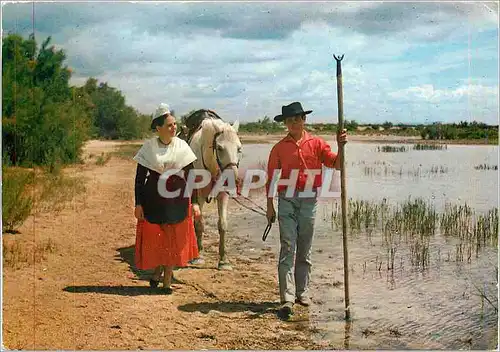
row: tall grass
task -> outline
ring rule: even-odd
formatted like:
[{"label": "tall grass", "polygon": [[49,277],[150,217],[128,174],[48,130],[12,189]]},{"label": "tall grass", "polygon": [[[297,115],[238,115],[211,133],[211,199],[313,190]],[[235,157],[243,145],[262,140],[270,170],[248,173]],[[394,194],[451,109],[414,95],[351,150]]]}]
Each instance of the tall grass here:
[{"label": "tall grass", "polygon": [[18,227],[24,222],[31,212],[33,205],[33,197],[31,193],[27,188],[27,185],[32,184],[34,180],[34,171],[15,168],[2,168],[2,215],[3,231],[8,233],[15,232]]},{"label": "tall grass", "polygon": [[30,214],[34,213],[50,211],[55,212],[61,211],[73,198],[85,191],[85,180],[81,177],[74,177],[66,175],[61,171],[48,172],[41,169],[25,169],[14,167],[4,167],[2,178],[2,219],[4,232],[16,232],[19,227],[23,224]]},{"label": "tall grass", "polygon": [[473,254],[478,257],[480,250],[484,247],[497,245],[498,241],[498,208],[491,209],[485,214],[476,214],[467,204],[458,206],[447,204],[444,212],[441,216],[440,229],[442,234],[446,237],[458,238],[459,242],[456,244],[455,261],[462,261],[467,260],[469,263]]},{"label": "tall grass", "polygon": [[[408,247],[410,263],[415,267],[426,269],[430,263],[430,247],[431,239],[439,233],[446,238],[455,238],[456,244],[455,262],[470,260],[473,254],[478,255],[481,249],[487,246],[496,246],[498,239],[498,209],[495,208],[484,214],[477,214],[467,205],[446,205],[443,213],[438,213],[430,203],[421,198],[409,199],[394,205],[389,205],[386,199],[379,202],[348,199],[348,225],[349,233],[354,236],[365,234],[371,242],[373,231],[381,232],[383,245],[387,252],[387,269],[393,269],[398,250],[403,243]],[[341,211],[339,203],[334,203],[331,215],[332,226],[338,231],[341,227]]]}]

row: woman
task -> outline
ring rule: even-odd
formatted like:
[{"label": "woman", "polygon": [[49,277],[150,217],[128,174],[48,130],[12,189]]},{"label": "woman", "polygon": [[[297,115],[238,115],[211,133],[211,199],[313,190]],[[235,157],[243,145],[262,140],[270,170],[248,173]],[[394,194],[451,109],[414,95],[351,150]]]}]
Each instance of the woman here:
[{"label": "woman", "polygon": [[[135,183],[135,216],[137,220],[135,255],[135,264],[137,268],[142,270],[155,269],[153,276],[150,280],[151,287],[157,288],[163,270],[163,287],[166,293],[172,293],[171,284],[173,267],[185,267],[190,260],[198,257],[198,251],[194,227],[193,217],[200,217],[200,210],[196,200],[196,190],[191,198],[185,196],[184,191],[186,186],[187,172],[193,168],[193,162],[197,159],[188,144],[175,136],[177,127],[175,118],[171,113],[167,104],[160,104],[155,112],[151,125],[152,130],[157,132],[157,136],[146,141],[133,159],[138,162]],[[184,170],[184,178],[177,175],[169,176],[166,182],[159,176],[168,170]],[[179,196],[172,198],[163,197],[160,192],[162,189],[171,192],[177,192]]]}]

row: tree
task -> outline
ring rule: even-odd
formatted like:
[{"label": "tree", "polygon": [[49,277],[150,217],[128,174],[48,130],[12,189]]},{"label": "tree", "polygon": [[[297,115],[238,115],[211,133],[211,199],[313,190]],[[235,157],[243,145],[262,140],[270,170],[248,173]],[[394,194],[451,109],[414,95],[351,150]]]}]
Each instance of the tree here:
[{"label": "tree", "polygon": [[77,160],[84,141],[87,137],[88,118],[79,104],[71,104],[71,90],[69,86],[70,70],[64,65],[65,55],[63,51],[55,51],[53,47],[49,48],[50,36],[43,44],[37,54],[36,43],[32,36],[27,41],[17,35],[9,35],[4,40],[2,47],[3,59],[3,88],[5,93],[3,97],[2,119],[3,123],[2,140],[4,151],[3,160],[13,164],[42,165],[52,165],[59,162],[72,162]]},{"label": "tree", "polygon": [[384,130],[388,130],[393,127],[393,124],[391,122],[387,121],[385,122],[384,122],[382,126],[383,126]]},{"label": "tree", "polygon": [[345,128],[349,131],[356,131],[358,126],[358,123],[354,120],[345,120],[344,125]]}]

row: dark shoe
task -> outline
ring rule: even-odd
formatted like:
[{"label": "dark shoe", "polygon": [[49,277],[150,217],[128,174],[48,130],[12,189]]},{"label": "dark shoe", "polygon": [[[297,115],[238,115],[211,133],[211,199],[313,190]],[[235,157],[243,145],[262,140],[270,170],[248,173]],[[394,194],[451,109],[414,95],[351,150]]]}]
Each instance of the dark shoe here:
[{"label": "dark shoe", "polygon": [[280,308],[278,312],[278,315],[281,319],[288,320],[293,313],[293,303],[291,302],[285,302]]},{"label": "dark shoe", "polygon": [[159,284],[160,281],[159,280],[157,281],[153,279],[150,279],[149,282],[151,288],[157,288]]},{"label": "dark shoe", "polygon": [[163,290],[164,293],[168,295],[172,294],[173,292],[172,288],[168,287],[164,287]]},{"label": "dark shoe", "polygon": [[204,258],[200,257],[199,258],[191,259],[193,260],[189,261],[189,264],[194,265],[201,265],[205,264],[205,262]]},{"label": "dark shoe", "polygon": [[310,298],[306,297],[298,297],[295,302],[301,305],[306,307],[310,306],[311,302]]}]

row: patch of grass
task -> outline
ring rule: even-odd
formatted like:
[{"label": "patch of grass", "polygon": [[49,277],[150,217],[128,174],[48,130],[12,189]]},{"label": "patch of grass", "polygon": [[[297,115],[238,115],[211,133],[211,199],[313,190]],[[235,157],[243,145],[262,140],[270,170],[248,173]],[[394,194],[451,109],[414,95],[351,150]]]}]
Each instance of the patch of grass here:
[{"label": "patch of grass", "polygon": [[408,150],[409,149],[405,146],[397,146],[383,145],[385,146],[377,147],[377,151],[380,152],[407,152]]},{"label": "patch of grass", "polygon": [[108,153],[105,154],[104,152],[99,156],[98,157],[95,163],[95,164],[100,166],[104,165],[111,159],[111,155]]},{"label": "patch of grass", "polygon": [[474,168],[477,170],[498,170],[498,165],[493,165],[483,164],[479,164],[481,165],[476,165]]},{"label": "patch of grass", "polygon": [[57,212],[61,211],[76,196],[85,192],[85,181],[83,177],[77,177],[64,175],[63,173],[54,175],[55,174],[46,173],[37,179],[36,186],[39,190],[36,197],[36,211],[39,212],[47,212],[45,211]]},{"label": "patch of grass", "polygon": [[110,153],[113,157],[114,156],[124,159],[132,159],[136,154],[142,145],[138,144],[125,144],[117,147],[116,150]]},{"label": "patch of grass", "polygon": [[410,169],[403,171],[403,167],[395,168],[389,165],[383,165],[371,166],[365,165],[367,166],[363,166],[363,172],[364,176],[382,176],[386,177],[391,176],[402,177],[406,175],[410,177],[427,177],[439,175],[448,173],[448,167],[441,165],[433,165],[428,169],[424,169],[420,166],[416,168]]},{"label": "patch of grass", "polygon": [[381,167],[373,166],[364,166],[363,168],[363,172],[365,176],[397,176],[402,177],[403,175],[403,169],[401,166],[398,170],[394,170],[392,166],[384,165],[386,166],[379,166]]},{"label": "patch of grass", "polygon": [[440,150],[447,149],[447,145],[445,144],[416,144],[413,146],[413,150],[421,151],[436,150]]},{"label": "patch of grass", "polygon": [[431,166],[430,173],[436,174],[447,173],[448,173],[448,168],[442,165],[438,165],[434,166],[435,165]]},{"label": "patch of grass", "polygon": [[57,248],[55,242],[50,239],[35,244],[18,238],[14,235],[12,238],[4,239],[2,251],[3,257],[3,263],[4,267],[17,269],[30,264],[41,262],[47,258],[47,254],[55,252]]}]

